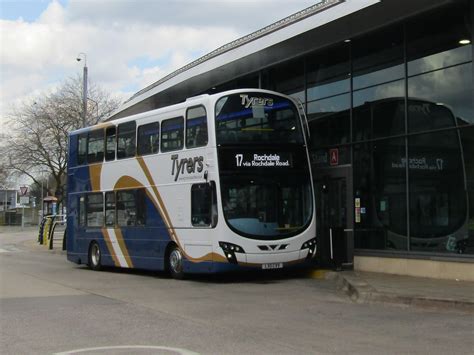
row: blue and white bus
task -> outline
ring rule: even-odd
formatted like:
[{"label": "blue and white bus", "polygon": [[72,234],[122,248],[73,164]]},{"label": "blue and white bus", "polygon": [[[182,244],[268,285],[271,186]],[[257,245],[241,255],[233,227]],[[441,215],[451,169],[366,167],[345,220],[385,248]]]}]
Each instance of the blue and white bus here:
[{"label": "blue and white bus", "polygon": [[217,272],[245,268],[273,269],[306,262],[314,257],[316,249],[315,207],[304,123],[292,98],[266,90],[249,89],[231,91],[191,98],[182,103],[99,124],[72,132],[69,139],[67,242],[67,260],[98,270],[103,266],[169,271],[174,278],[182,278],[185,273]]}]

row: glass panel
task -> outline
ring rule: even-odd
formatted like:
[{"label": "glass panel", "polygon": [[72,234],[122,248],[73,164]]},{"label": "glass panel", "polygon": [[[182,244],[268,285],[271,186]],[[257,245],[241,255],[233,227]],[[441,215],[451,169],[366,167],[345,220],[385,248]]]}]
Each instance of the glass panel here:
[{"label": "glass panel", "polygon": [[102,162],[104,158],[104,130],[97,130],[89,132],[88,144],[88,148],[87,159],[88,163]]},{"label": "glass panel", "polygon": [[315,149],[319,147],[348,143],[350,135],[350,114],[349,110],[339,112],[335,112],[318,119],[311,119],[315,115],[313,114],[308,115],[310,119],[309,124],[311,133],[310,148]]},{"label": "glass panel", "polygon": [[468,208],[469,208],[467,216],[468,220],[467,225],[467,234],[468,238],[458,243],[458,253],[474,254],[474,126],[461,129],[462,146],[465,166],[467,190],[468,196]]},{"label": "glass panel", "polygon": [[428,17],[425,13],[422,19],[416,18],[412,21],[407,23],[407,40],[408,68],[408,75],[411,75],[438,69],[472,60],[472,43],[468,44],[462,44],[461,41],[467,39],[472,41],[472,26],[469,8],[460,2],[460,4],[439,10],[433,11]]},{"label": "glass panel", "polygon": [[405,155],[405,139],[398,138],[369,143],[355,145],[354,150],[355,232],[355,247],[365,249],[386,249],[407,250],[406,207],[406,188],[405,169],[403,164]]},{"label": "glass panel", "polygon": [[313,168],[320,168],[351,164],[351,145],[344,145],[346,146],[341,146],[329,148],[310,148],[310,157]]},{"label": "glass panel", "polygon": [[287,143],[303,144],[304,140],[302,135],[300,118],[297,109],[292,102],[284,98],[270,94],[254,93],[249,93],[232,95],[221,98],[216,105],[216,128],[217,144],[247,144],[251,142],[262,144]]},{"label": "glass panel", "polygon": [[[463,124],[474,123],[474,106],[473,99],[474,95],[472,63],[466,64],[441,70],[413,77],[408,79],[408,93],[410,98],[414,98],[426,101],[426,107],[434,108],[431,104],[440,104],[446,106],[458,120],[458,124]],[[444,127],[451,127],[455,125],[453,119],[439,119],[437,115],[430,117],[432,120],[423,120],[423,126],[416,121],[410,122],[410,131],[426,130]],[[419,119],[419,115],[414,117]]]},{"label": "glass panel", "polygon": [[332,116],[336,114],[341,111],[347,110],[346,114],[349,114],[350,104],[350,94],[344,94],[316,101],[308,102],[308,106],[307,111],[309,120],[317,119],[328,115]]},{"label": "glass panel", "polygon": [[136,196],[137,214],[136,225],[138,226],[142,226],[146,225],[146,200],[147,202],[146,195],[146,190],[144,189],[139,189],[137,190],[136,191]]},{"label": "glass panel", "polygon": [[427,101],[410,99],[408,106],[409,130],[412,132],[427,130],[431,130],[448,127],[455,127],[456,125],[455,118],[451,110],[442,104],[437,104]]},{"label": "glass panel", "polygon": [[433,71],[448,66],[464,62],[471,60],[472,52],[471,45],[464,45],[464,46],[456,48],[439,53],[434,54],[426,57],[409,62],[408,67],[408,74],[409,76],[425,72]]},{"label": "glass panel", "polygon": [[198,184],[192,185],[191,192],[191,202],[192,206],[191,215],[192,226],[199,226],[203,227],[210,226],[212,222],[213,213],[212,209],[213,205],[213,192],[212,188],[210,184],[204,183],[206,184]]},{"label": "glass panel", "polygon": [[197,147],[206,146],[208,142],[208,135],[206,109],[201,106],[199,107],[192,108],[187,111],[186,134],[186,148],[192,148]]},{"label": "glass panel", "polygon": [[88,136],[87,133],[84,133],[79,135],[78,140],[78,146],[77,150],[78,154],[77,161],[78,159],[78,165],[83,165],[87,163],[87,140]]},{"label": "glass panel", "polygon": [[310,101],[335,95],[350,91],[350,82],[349,78],[350,74],[349,47],[350,49],[350,44],[345,44],[322,51],[308,57],[307,62],[307,100]]},{"label": "glass panel", "polygon": [[457,129],[409,137],[409,157],[411,250],[431,252],[458,252],[467,236],[467,226],[466,222],[467,210],[467,195],[462,157],[462,151]]},{"label": "glass panel", "polygon": [[162,122],[161,141],[161,148],[162,152],[166,152],[175,150],[179,150],[183,148],[184,142],[183,135],[184,137],[184,120],[182,116],[177,118],[169,119]]},{"label": "glass panel", "polygon": [[117,224],[120,226],[135,226],[137,218],[137,211],[134,191],[118,191],[117,194],[117,206],[116,204],[117,214],[116,216],[117,220]]},{"label": "glass panel", "polygon": [[353,93],[354,108],[353,111],[353,123],[354,141],[358,141],[381,137],[385,137],[404,133],[405,117],[404,80],[385,84],[358,91]]},{"label": "glass panel", "polygon": [[361,106],[369,102],[379,101],[385,99],[404,99],[405,95],[404,80],[399,80],[397,81],[388,83],[365,89],[359,90],[353,92],[353,107]]},{"label": "glass panel", "polygon": [[329,97],[343,93],[349,91],[350,81],[349,79],[343,79],[345,80],[337,81],[313,87],[308,89],[308,101],[323,98]]},{"label": "glass panel", "polygon": [[106,130],[106,150],[105,157],[106,161],[110,161],[115,159],[116,139],[116,127],[114,126],[112,127],[108,127]]},{"label": "glass panel", "polygon": [[158,153],[159,149],[159,122],[154,122],[144,125],[138,127],[138,139],[137,154],[142,155],[153,154]]},{"label": "glass panel", "polygon": [[114,226],[115,224],[115,193],[113,192],[107,192],[105,195],[105,225],[108,226]]},{"label": "glass panel", "polygon": [[124,123],[118,125],[117,153],[117,158],[121,159],[135,156],[135,148],[136,125],[135,120],[131,122]]},{"label": "glass panel", "polygon": [[384,30],[356,39],[352,41],[353,55],[353,88],[357,89],[390,81],[402,78],[404,77],[403,52],[403,30],[401,26],[394,26],[394,27]]},{"label": "glass panel", "polygon": [[403,64],[392,67],[378,70],[362,75],[355,77],[353,86],[355,90],[362,88],[379,84],[390,81],[396,80],[402,78],[404,75],[404,68]]},{"label": "glass panel", "polygon": [[86,209],[87,213],[87,226],[92,227],[102,227],[104,222],[103,201],[103,193],[95,193],[93,194],[88,194],[86,199],[87,203]]},{"label": "glass panel", "polygon": [[262,87],[292,96],[304,102],[305,101],[304,92],[304,59],[296,59],[298,60],[293,60],[282,65],[279,65],[272,68],[267,72],[266,82]]}]

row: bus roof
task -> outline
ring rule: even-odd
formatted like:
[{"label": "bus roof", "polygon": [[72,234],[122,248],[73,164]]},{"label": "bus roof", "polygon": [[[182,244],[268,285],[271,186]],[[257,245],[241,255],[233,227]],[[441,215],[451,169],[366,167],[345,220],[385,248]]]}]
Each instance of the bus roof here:
[{"label": "bus roof", "polygon": [[184,102],[136,114],[114,120],[101,122],[95,125],[84,127],[70,132],[69,135],[75,135],[90,131],[91,129],[105,127],[115,126],[121,123],[127,122],[131,120],[139,120],[154,115],[179,110],[187,107],[194,106],[206,101],[214,101],[221,97],[241,92],[257,92],[270,94],[288,98],[293,101],[292,98],[284,94],[269,90],[252,88],[245,88],[243,89],[237,89],[221,92],[214,94],[205,94],[188,98]]}]

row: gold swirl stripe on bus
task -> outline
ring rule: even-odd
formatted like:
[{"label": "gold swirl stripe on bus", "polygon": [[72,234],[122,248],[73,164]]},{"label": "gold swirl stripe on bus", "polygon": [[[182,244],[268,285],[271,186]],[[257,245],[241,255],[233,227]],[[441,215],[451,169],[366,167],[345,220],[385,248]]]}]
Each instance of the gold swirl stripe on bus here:
[{"label": "gold swirl stripe on bus", "polygon": [[195,262],[212,261],[226,262],[226,258],[216,253],[212,252],[198,258],[195,258],[186,253],[184,246],[182,246],[179,240],[175,230],[172,224],[171,219],[156,185],[152,176],[143,158],[141,157],[137,157],[137,161],[138,161],[145,175],[155,194],[158,201],[160,207],[159,212],[164,222],[170,231],[171,237],[177,244],[187,259]]}]

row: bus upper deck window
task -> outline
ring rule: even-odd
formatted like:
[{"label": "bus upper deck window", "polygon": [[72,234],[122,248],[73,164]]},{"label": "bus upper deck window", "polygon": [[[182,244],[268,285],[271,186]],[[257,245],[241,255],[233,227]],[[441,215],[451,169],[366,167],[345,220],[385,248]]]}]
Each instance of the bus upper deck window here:
[{"label": "bus upper deck window", "polygon": [[117,144],[117,158],[120,159],[127,158],[135,156],[136,142],[135,143],[136,131],[136,122],[134,121],[123,123],[118,125]]},{"label": "bus upper deck window", "polygon": [[186,148],[192,148],[206,146],[208,142],[208,135],[206,109],[202,106],[201,106],[188,109],[186,119]]},{"label": "bus upper deck window", "polygon": [[184,132],[184,121],[183,117],[171,118],[173,119],[163,120],[161,128],[161,151],[165,152],[182,149],[184,144],[183,140]]},{"label": "bus upper deck window", "polygon": [[106,130],[105,151],[105,159],[106,161],[110,161],[115,159],[116,141],[116,128],[117,127],[113,126],[112,127],[108,127]]},{"label": "bus upper deck window", "polygon": [[79,165],[83,165],[87,163],[87,140],[88,136],[87,133],[84,133],[79,135],[78,139],[77,156],[77,164]]},{"label": "bus upper deck window", "polygon": [[99,162],[103,161],[104,157],[104,131],[101,129],[89,132],[88,142],[87,157],[87,162],[90,163]]},{"label": "bus upper deck window", "polygon": [[159,149],[159,122],[154,122],[152,123],[146,124],[138,127],[138,134],[137,155],[145,155],[158,153]]}]

